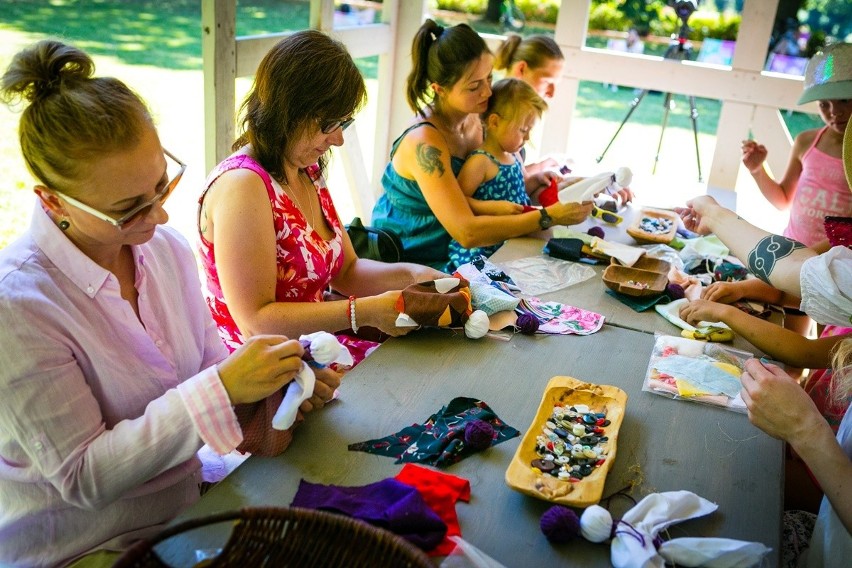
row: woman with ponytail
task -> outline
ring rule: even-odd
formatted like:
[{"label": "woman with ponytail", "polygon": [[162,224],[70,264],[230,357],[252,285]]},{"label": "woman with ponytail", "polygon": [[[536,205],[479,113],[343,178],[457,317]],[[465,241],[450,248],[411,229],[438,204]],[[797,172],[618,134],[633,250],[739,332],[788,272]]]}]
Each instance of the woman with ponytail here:
[{"label": "woman with ponytail", "polygon": [[505,72],[506,76],[523,80],[535,89],[539,96],[546,99],[552,98],[555,93],[555,88],[561,77],[564,64],[564,55],[556,42],[552,37],[544,35],[534,35],[524,38],[516,34],[509,34],[506,39],[500,46],[495,57],[494,68]]},{"label": "woman with ponytail", "polygon": [[[382,179],[384,191],[373,210],[373,224],[401,236],[404,260],[443,269],[448,263],[448,247],[451,237],[467,248],[486,246],[548,228],[556,223],[568,225],[582,222],[591,211],[591,203],[555,204],[544,209],[503,216],[474,216],[456,178],[466,156],[483,142],[483,133],[479,114],[486,110],[491,91],[491,77],[494,59],[481,37],[465,23],[444,29],[428,18],[416,33],[412,46],[412,69],[407,81],[406,96],[415,117],[413,123],[393,143],[389,161]],[[544,172],[527,179],[527,191],[532,192],[547,184],[554,174]]]}]

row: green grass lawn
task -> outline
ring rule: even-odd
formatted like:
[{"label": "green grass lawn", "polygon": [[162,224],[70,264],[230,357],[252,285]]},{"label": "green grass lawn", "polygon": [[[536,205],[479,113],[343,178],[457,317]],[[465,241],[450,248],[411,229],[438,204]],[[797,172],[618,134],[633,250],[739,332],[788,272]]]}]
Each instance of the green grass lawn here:
[{"label": "green grass lawn", "polygon": [[[0,0],[0,68],[5,70],[12,56],[23,47],[45,37],[57,37],[85,49],[95,60],[98,74],[120,77],[147,101],[156,120],[163,145],[190,165],[183,181],[168,205],[173,223],[192,239],[195,201],[206,174],[203,165],[203,109],[200,4],[199,0]],[[33,202],[32,179],[21,160],[17,137],[18,113],[0,104],[0,249],[27,228]],[[627,110],[634,91],[624,87],[614,94],[598,83],[582,82],[575,124],[583,138],[568,149],[572,156],[601,152]],[[253,35],[307,27],[309,9],[307,1],[265,0],[241,0],[238,4],[237,35]],[[643,166],[653,158],[644,154],[657,141],[662,113],[662,95],[647,95],[607,155],[630,165],[630,159]],[[670,116],[663,153],[675,167],[694,168],[689,107],[685,97],[675,96],[676,106]],[[714,100],[698,99],[700,143],[707,162],[714,146],[720,103]],[[330,184],[342,217],[351,216],[348,191],[344,183]],[[814,117],[797,113],[788,118],[792,134],[819,124]],[[373,90],[377,57],[357,61]],[[368,143],[368,127],[359,128],[366,160],[371,160],[372,145]],[[355,125],[369,125],[377,110],[372,104]],[[250,80],[241,79],[237,81],[238,97],[248,89]],[[497,31],[476,24],[478,31]],[[529,26],[531,32],[548,30]],[[689,148],[687,160],[680,151]]]}]

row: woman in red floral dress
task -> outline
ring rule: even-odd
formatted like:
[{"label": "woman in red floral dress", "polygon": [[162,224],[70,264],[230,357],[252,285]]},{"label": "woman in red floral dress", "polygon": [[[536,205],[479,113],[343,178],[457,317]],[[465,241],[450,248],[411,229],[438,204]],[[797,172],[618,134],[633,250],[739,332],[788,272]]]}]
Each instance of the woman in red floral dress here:
[{"label": "woman in red floral dress", "polygon": [[[200,254],[207,277],[207,301],[227,348],[235,350],[247,336],[274,333],[295,337],[320,330],[338,332],[368,326],[393,336],[404,334],[411,328],[397,328],[395,304],[400,290],[409,284],[444,276],[431,268],[405,263],[389,264],[358,258],[334,208],[323,176],[328,148],[343,144],[343,132],[366,97],[363,78],[343,45],[316,30],[306,30],[287,37],[270,50],[258,68],[254,85],[243,106],[243,133],[234,145],[235,153],[219,164],[209,177],[199,201]],[[377,344],[339,334],[358,363]],[[324,301],[330,288],[348,300]]]}]

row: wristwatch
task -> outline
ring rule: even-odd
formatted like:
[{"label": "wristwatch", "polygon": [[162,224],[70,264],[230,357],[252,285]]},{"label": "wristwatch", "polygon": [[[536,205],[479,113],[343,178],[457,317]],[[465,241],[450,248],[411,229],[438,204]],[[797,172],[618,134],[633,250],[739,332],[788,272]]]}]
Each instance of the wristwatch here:
[{"label": "wristwatch", "polygon": [[539,220],[539,224],[541,229],[545,230],[550,228],[553,224],[553,220],[551,216],[546,212],[545,208],[541,208],[540,210],[541,217]]}]

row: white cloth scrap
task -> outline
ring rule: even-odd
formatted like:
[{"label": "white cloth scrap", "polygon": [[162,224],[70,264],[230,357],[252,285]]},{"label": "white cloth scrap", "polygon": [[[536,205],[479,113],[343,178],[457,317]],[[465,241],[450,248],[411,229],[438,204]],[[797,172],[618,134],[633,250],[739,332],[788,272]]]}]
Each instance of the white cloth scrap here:
[{"label": "white cloth scrap", "polygon": [[279,430],[286,430],[292,426],[295,421],[300,404],[312,396],[316,381],[314,373],[306,363],[302,362],[302,366],[293,381],[289,384],[282,402],[272,420],[272,428]]},{"label": "white cloth scrap", "polygon": [[658,551],[654,541],[659,532],[673,524],[710,514],[717,509],[717,505],[689,491],[673,491],[648,495],[626,513],[618,523],[611,546],[611,563],[617,568],[631,568],[664,567],[667,562],[685,566],[710,566],[718,568],[738,566],[751,566],[757,564],[770,549],[759,543],[720,538],[676,538],[663,543]]},{"label": "white cloth scrap", "polygon": [[[289,385],[282,402],[272,420],[272,428],[279,430],[286,430],[292,426],[295,421],[299,406],[313,395],[316,379],[314,371],[303,361],[301,368],[294,379]],[[333,334],[323,331],[301,336],[299,341],[309,341],[311,354],[317,366],[321,368],[333,363],[351,366],[354,362],[351,354],[345,346],[341,344]]]},{"label": "white cloth scrap", "polygon": [[844,246],[837,246],[822,254],[804,261],[800,275],[801,293],[801,309],[820,324],[831,324],[848,327],[852,321],[852,251]]},{"label": "white cloth scrap", "polygon": [[594,252],[606,255],[615,258],[624,265],[631,267],[645,254],[645,250],[641,248],[619,243],[611,242],[595,237],[592,241],[591,247]]}]

